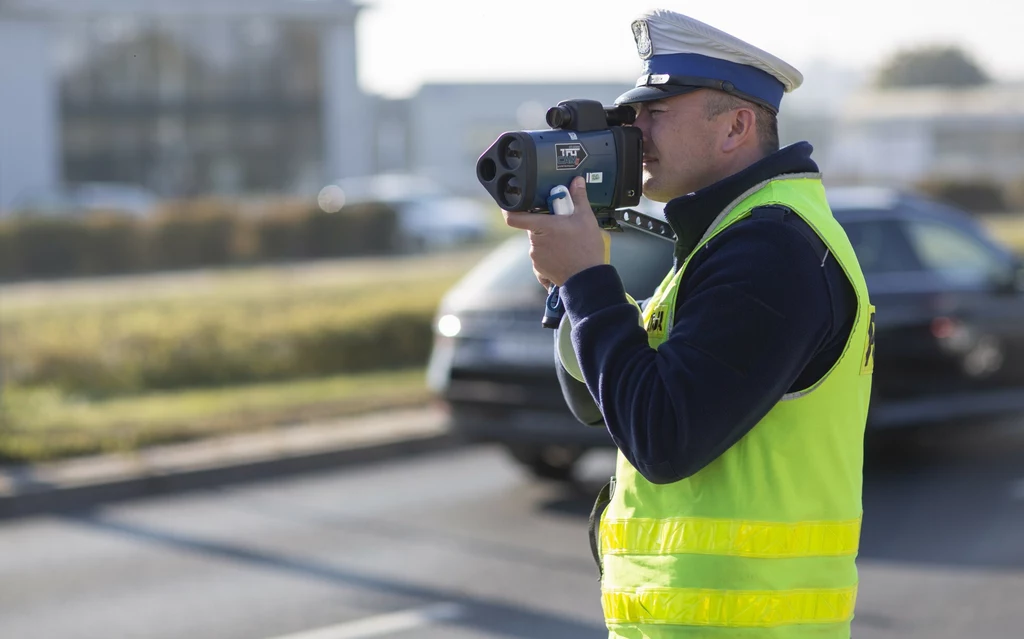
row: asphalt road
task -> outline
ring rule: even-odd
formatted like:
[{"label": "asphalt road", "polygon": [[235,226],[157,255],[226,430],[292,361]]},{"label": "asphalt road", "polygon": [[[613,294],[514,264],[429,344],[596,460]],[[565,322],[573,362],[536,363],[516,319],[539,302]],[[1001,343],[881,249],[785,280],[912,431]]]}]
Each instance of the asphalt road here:
[{"label": "asphalt road", "polygon": [[[6,639],[163,638],[218,639],[358,639],[374,636],[409,639],[555,638],[602,638],[597,577],[586,540],[586,519],[597,480],[611,470],[607,455],[588,458],[580,486],[570,487],[531,482],[494,447],[472,447],[302,477],[96,507],[83,512],[0,521],[0,637]],[[862,580],[854,636],[858,638],[1005,639],[1024,637],[1024,436],[988,432],[980,438],[963,432],[929,437],[906,454],[873,455],[866,478],[866,513],[860,563]]]}]

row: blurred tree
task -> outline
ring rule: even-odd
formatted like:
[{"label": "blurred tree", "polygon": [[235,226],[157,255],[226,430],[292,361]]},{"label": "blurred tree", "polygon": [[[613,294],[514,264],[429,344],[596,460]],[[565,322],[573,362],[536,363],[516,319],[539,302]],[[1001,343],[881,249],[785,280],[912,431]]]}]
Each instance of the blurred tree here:
[{"label": "blurred tree", "polygon": [[883,88],[894,88],[928,86],[970,87],[985,84],[991,81],[987,73],[962,49],[956,46],[932,46],[902,51],[894,55],[879,71],[876,78],[876,85]]},{"label": "blurred tree", "polygon": [[1024,213],[1024,175],[1020,175],[1017,179],[1012,181],[1007,187],[1007,198],[1009,205],[1019,212]]},{"label": "blurred tree", "polygon": [[983,213],[1004,212],[1008,210],[1006,195],[1003,188],[999,183],[990,180],[961,178],[953,179],[932,178],[919,182],[914,185],[917,190],[927,195],[951,205],[973,213]]}]

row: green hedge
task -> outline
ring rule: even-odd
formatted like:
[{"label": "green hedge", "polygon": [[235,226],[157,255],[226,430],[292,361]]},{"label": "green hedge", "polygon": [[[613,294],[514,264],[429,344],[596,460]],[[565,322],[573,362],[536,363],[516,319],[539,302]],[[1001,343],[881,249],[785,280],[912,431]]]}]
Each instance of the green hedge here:
[{"label": "green hedge", "polygon": [[338,292],[310,290],[260,299],[218,301],[205,299],[94,309],[80,308],[68,313],[29,313],[3,320],[4,339],[0,345],[1,372],[7,383],[28,387],[46,386],[89,397],[106,397],[169,389],[209,387],[293,379],[424,365],[431,346],[431,321],[439,299],[454,278],[444,277],[435,280],[387,287],[386,291]]},{"label": "green hedge", "polygon": [[80,218],[17,217],[0,221],[0,281],[122,274],[228,265],[395,253],[399,244],[396,213],[384,205],[361,205],[349,207],[330,215],[311,204],[291,204],[274,211],[253,215],[231,201],[203,201],[172,204],[150,219],[139,220],[110,215],[96,215]]},{"label": "green hedge", "polygon": [[393,253],[397,247],[396,219],[393,210],[371,205],[356,205],[344,209],[344,213],[329,214],[318,211],[310,213],[294,214],[282,213],[266,216],[255,225],[260,258],[265,260],[282,261],[343,256],[376,255]]},{"label": "green hedge", "polygon": [[0,375],[6,384],[27,388],[51,388],[63,394],[93,399],[186,388],[203,388],[310,378],[425,365],[432,342],[431,322],[441,297],[479,256],[477,252],[321,263],[296,269],[270,267],[220,270],[206,274],[104,282],[93,280],[63,286],[47,293],[48,283],[11,292],[0,309]]}]

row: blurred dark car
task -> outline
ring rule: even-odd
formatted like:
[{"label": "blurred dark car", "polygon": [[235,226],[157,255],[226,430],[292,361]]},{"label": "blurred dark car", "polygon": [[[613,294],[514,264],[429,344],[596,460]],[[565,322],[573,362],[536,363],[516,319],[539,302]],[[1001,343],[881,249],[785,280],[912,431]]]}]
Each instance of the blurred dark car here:
[{"label": "blurred dark car", "polygon": [[[833,211],[846,230],[859,257],[876,309],[876,359],[869,429],[888,429],[1024,412],[1024,266],[1008,250],[991,240],[977,223],[966,214],[911,194],[881,189],[831,189],[829,196]],[[580,425],[566,408],[555,376],[552,332],[539,326],[545,293],[533,277],[526,238],[519,235],[507,241],[472,270],[444,299],[438,311],[435,343],[428,370],[428,383],[449,408],[453,430],[473,440],[500,442],[537,476],[567,480],[580,456],[589,448],[612,445],[605,429]],[[637,299],[648,298],[672,264],[671,243],[628,231],[614,236],[612,256],[628,292]]]},{"label": "blurred dark car", "polygon": [[863,188],[832,190],[829,195],[834,214],[848,234],[864,272],[876,313],[876,361],[869,427],[881,429],[996,416],[1024,411],[1024,264],[1006,248],[993,241],[975,220],[958,210],[906,193]]},{"label": "blurred dark car", "polygon": [[[533,275],[526,234],[517,234],[474,267],[445,297],[440,306],[435,327],[435,341],[428,368],[428,384],[448,406],[452,429],[471,440],[502,442],[512,455],[540,477],[567,479],[577,459],[589,448],[612,445],[604,428],[589,428],[577,422],[565,405],[555,373],[553,331],[540,326],[546,294]],[[649,297],[672,264],[672,243],[633,232],[622,232],[612,240],[612,263],[618,267],[626,289],[639,300]]]}]

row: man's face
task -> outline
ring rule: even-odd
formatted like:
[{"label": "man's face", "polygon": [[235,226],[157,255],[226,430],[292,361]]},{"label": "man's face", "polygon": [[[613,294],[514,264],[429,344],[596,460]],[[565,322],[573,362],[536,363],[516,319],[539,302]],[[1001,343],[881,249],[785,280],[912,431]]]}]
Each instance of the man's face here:
[{"label": "man's face", "polygon": [[717,182],[719,155],[716,151],[718,134],[715,121],[707,119],[705,106],[707,91],[699,90],[693,92],[651,102],[640,103],[637,118],[634,125],[642,130],[644,150],[643,163],[643,192],[650,200],[665,202]]}]

